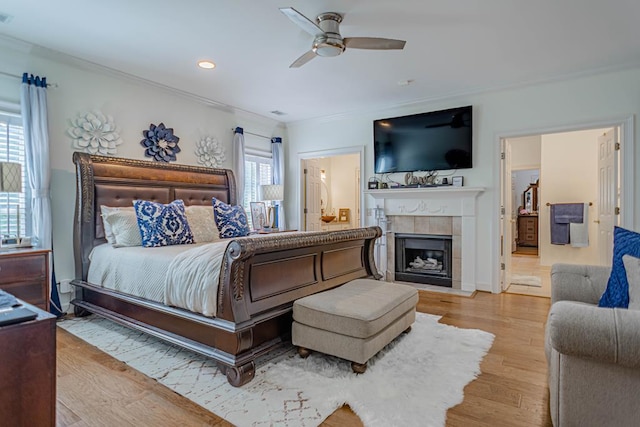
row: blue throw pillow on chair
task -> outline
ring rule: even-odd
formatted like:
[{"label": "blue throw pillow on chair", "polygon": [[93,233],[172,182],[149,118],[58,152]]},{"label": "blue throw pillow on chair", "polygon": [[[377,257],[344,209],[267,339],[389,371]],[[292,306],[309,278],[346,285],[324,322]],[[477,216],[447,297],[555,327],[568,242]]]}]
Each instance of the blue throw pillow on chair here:
[{"label": "blue throw pillow on chair", "polygon": [[151,201],[135,200],[133,203],[142,239],[142,245],[145,247],[156,247],[183,244],[189,244],[194,243],[193,236],[186,217],[184,204],[182,200],[176,200],[168,204],[163,204]]},{"label": "blue throw pillow on chair", "polygon": [[598,307],[622,308],[628,308],[629,300],[629,287],[626,270],[622,259],[624,255],[630,255],[640,259],[640,234],[620,227],[614,227],[612,271],[608,281],[607,287],[600,299]]},{"label": "blue throw pillow on chair", "polygon": [[250,232],[247,218],[243,207],[239,205],[233,206],[225,203],[215,198],[212,198],[214,218],[219,231],[220,238],[226,238],[247,236]]}]

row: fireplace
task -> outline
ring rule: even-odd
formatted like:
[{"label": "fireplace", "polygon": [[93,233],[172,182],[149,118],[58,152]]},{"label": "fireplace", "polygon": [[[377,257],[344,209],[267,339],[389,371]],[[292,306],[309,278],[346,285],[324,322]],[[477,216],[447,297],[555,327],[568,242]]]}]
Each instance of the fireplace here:
[{"label": "fireplace", "polygon": [[395,233],[395,280],[417,283],[436,285],[446,287],[452,287],[452,235],[405,234]]}]

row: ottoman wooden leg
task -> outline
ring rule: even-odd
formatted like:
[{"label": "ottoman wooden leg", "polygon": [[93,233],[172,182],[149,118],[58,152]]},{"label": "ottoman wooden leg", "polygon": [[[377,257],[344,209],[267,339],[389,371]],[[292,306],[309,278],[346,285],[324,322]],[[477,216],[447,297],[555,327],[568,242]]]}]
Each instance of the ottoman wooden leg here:
[{"label": "ottoman wooden leg", "polygon": [[365,373],[365,372],[367,368],[367,362],[366,362],[363,364],[352,362],[351,365],[352,369],[354,373],[361,374]]},{"label": "ottoman wooden leg", "polygon": [[413,326],[410,326],[403,331],[404,334],[408,334],[411,331],[412,327]]},{"label": "ottoman wooden leg", "polygon": [[298,353],[301,358],[306,358],[310,355],[311,351],[309,349],[302,347],[298,347]]}]

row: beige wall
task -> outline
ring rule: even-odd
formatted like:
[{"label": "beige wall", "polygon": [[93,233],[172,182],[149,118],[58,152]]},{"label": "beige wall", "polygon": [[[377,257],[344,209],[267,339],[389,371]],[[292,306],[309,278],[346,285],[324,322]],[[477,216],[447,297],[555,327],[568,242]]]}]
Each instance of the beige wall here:
[{"label": "beige wall", "polygon": [[[540,176],[539,252],[541,265],[551,265],[555,263],[598,264],[598,238],[596,225],[593,221],[597,212],[598,189],[597,168],[598,163],[597,156],[597,139],[605,130],[603,129],[546,135],[542,136],[541,151],[542,158]],[[575,248],[570,245],[551,245],[550,240],[550,209],[545,203],[574,203],[576,202],[585,203],[592,202],[593,206],[589,210],[589,246],[585,248]]]},{"label": "beige wall", "polygon": [[340,208],[348,208],[350,212],[349,219],[349,225],[355,224],[354,218],[356,206],[356,201],[360,194],[356,192],[356,171],[359,166],[359,155],[355,154],[345,155],[331,157],[331,191],[332,205],[337,216]]},{"label": "beige wall", "polygon": [[356,188],[356,172],[359,168],[360,162],[358,154],[349,154],[345,155],[338,155],[319,159],[320,168],[325,170],[326,176],[325,181],[329,195],[329,211],[333,211],[337,217],[340,208],[348,208],[350,211],[349,221],[348,225],[355,225],[356,223],[354,215],[356,215],[357,198],[360,197],[359,192]]},{"label": "beige wall", "polygon": [[511,166],[512,170],[535,169],[539,169],[541,156],[541,136],[539,135],[509,139],[512,148],[511,153]]}]

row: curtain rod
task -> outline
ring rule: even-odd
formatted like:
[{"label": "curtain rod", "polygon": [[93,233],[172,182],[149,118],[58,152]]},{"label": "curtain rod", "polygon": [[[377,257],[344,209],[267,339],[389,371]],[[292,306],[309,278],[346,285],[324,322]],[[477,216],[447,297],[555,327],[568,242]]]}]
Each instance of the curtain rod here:
[{"label": "curtain rod", "polygon": [[[22,80],[22,76],[17,75],[1,71],[0,70],[0,75],[3,75],[9,77],[15,78],[21,80]],[[58,84],[56,83],[47,83],[47,87],[58,88]]]},{"label": "curtain rod", "polygon": [[[263,138],[271,140],[273,138],[271,137],[270,137],[254,133],[246,131],[243,131],[244,134],[248,134],[254,136]],[[235,128],[231,128],[232,131],[235,131]]]}]

